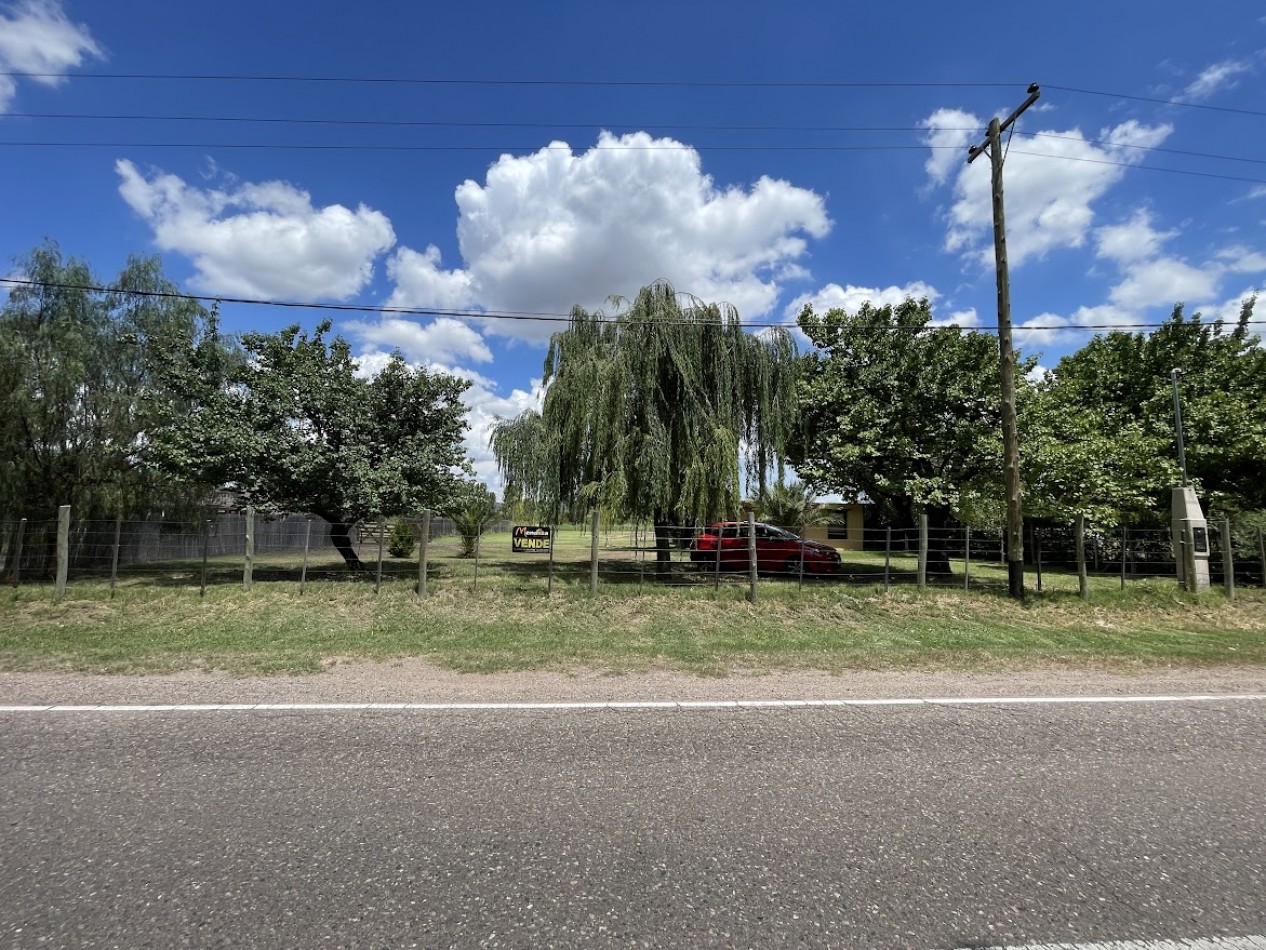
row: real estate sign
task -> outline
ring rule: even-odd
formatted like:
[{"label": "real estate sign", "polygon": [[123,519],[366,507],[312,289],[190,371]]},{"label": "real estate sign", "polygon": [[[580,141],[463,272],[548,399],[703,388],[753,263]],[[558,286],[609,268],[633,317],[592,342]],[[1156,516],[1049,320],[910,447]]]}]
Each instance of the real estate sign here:
[{"label": "real estate sign", "polygon": [[541,553],[550,552],[552,545],[552,527],[536,525],[514,525],[512,529],[512,553]]}]

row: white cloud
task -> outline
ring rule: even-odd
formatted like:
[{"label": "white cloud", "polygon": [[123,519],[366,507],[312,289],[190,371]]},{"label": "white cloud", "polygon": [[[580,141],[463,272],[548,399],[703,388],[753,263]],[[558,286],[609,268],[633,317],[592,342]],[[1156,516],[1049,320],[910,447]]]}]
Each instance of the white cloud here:
[{"label": "white cloud", "polygon": [[961,311],[952,312],[947,317],[930,320],[929,326],[957,326],[966,328],[979,327],[982,322],[974,307]]},{"label": "white cloud", "polygon": [[1217,253],[1218,263],[1226,272],[1237,273],[1255,273],[1266,272],[1266,254],[1243,246],[1238,245],[1223,249]]},{"label": "white cloud", "polygon": [[[0,72],[31,73],[63,73],[82,64],[87,57],[100,58],[104,53],[84,25],[71,23],[57,0],[19,0],[0,9]],[[15,77],[0,75],[0,113],[6,112],[16,93],[17,81]],[[31,76],[32,81],[48,86],[57,86],[65,80],[56,75]]]},{"label": "white cloud", "polygon": [[121,180],[119,194],[153,230],[158,248],[190,256],[198,272],[190,282],[201,291],[214,294],[306,300],[344,300],[361,290],[371,278],[375,259],[393,245],[396,239],[389,219],[382,213],[360,204],[355,211],[338,204],[314,208],[309,193],[282,181],[240,184],[231,180],[225,189],[191,187],[178,177],[155,170],[146,176],[131,161],[119,160],[115,166]]},{"label": "white cloud", "polygon": [[[822,315],[833,309],[841,309],[854,314],[867,302],[878,308],[886,306],[896,306],[908,299],[928,299],[934,302],[940,295],[934,287],[923,282],[915,281],[903,286],[894,285],[884,288],[873,288],[850,285],[844,286],[834,283],[828,284],[816,291],[799,295],[785,307],[784,316],[788,321],[794,322],[806,304],[813,306],[815,313]],[[970,313],[974,319],[976,313],[973,309]]]},{"label": "white cloud", "polygon": [[1177,301],[1202,300],[1215,296],[1221,274],[1217,267],[1198,268],[1178,259],[1161,257],[1142,262],[1132,263],[1127,270],[1125,278],[1111,290],[1109,296],[1112,303],[1123,308],[1140,309],[1158,305],[1171,305]]},{"label": "white cloud", "polygon": [[1261,198],[1266,198],[1266,185],[1257,185],[1250,189],[1248,193],[1236,200],[1253,200]]},{"label": "white cloud", "polygon": [[[1083,246],[1094,223],[1094,203],[1125,175],[1128,165],[1137,163],[1144,152],[1137,146],[1156,146],[1173,131],[1170,125],[1147,126],[1132,120],[1099,132],[1099,144],[1091,144],[1078,129],[1045,133],[1039,137],[1013,140],[1007,148],[1006,181],[1007,244],[1010,263],[1015,267],[1032,258],[1041,258],[1054,249]],[[964,162],[955,176],[950,174],[953,165],[935,157],[935,151],[927,166],[933,185],[952,179],[954,200],[947,214],[946,250],[961,253],[985,266],[993,265],[991,178],[988,161],[979,160],[969,166]],[[939,110],[927,119],[930,142],[951,123],[981,126],[979,118],[951,110]]]},{"label": "white cloud", "polygon": [[1013,328],[1013,340],[1016,347],[1021,348],[1053,344],[1065,338],[1070,321],[1066,318],[1052,313],[1044,313],[1021,322]]},{"label": "white cloud", "polygon": [[1155,257],[1164,243],[1177,235],[1177,231],[1158,232],[1152,227],[1151,214],[1145,209],[1138,209],[1130,218],[1123,222],[1098,228],[1095,232],[1096,252],[1099,257],[1112,260],[1121,264]]},{"label": "white cloud", "polygon": [[1201,74],[1181,92],[1175,101],[1199,102],[1208,99],[1223,88],[1233,88],[1237,83],[1236,77],[1252,71],[1251,63],[1243,60],[1227,60],[1210,65]]},{"label": "white cloud", "polygon": [[390,350],[399,349],[410,362],[445,363],[470,361],[484,363],[492,361],[492,354],[480,334],[468,324],[449,317],[438,318],[425,325],[414,320],[398,317],[384,316],[379,322],[349,321],[345,325],[351,333],[368,344]]},{"label": "white cloud", "polygon": [[[488,171],[483,185],[470,179],[455,189],[459,215],[457,231],[464,267],[443,270],[437,249],[398,251],[389,266],[397,285],[390,304],[411,307],[476,306],[491,310],[567,313],[574,304],[600,308],[611,295],[629,296],[658,277],[668,279],[677,289],[709,301],[729,302],[748,320],[766,314],[774,307],[785,280],[802,278],[809,237],[824,237],[832,227],[822,198],[812,191],[764,176],[748,188],[720,188],[702,171],[699,153],[671,139],[654,139],[644,131],[618,137],[603,131],[595,148],[578,154],[559,141],[526,156],[503,155]],[[495,324],[496,332],[541,339],[557,327],[531,323]]]},{"label": "white cloud", "polygon": [[964,111],[955,109],[939,109],[921,123],[929,130],[924,142],[931,148],[931,153],[925,164],[925,169],[933,183],[941,184],[948,178],[951,171],[966,162],[968,148],[980,137],[980,131],[983,127],[977,117]]}]

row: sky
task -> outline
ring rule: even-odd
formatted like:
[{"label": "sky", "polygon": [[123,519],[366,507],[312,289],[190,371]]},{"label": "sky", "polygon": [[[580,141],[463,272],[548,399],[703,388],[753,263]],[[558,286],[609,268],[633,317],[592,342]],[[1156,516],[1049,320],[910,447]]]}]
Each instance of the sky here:
[{"label": "sky", "polygon": [[565,316],[574,305],[604,309],[658,278],[705,301],[731,303],[748,324],[792,324],[806,303],[820,310],[929,297],[939,321],[986,328],[997,323],[989,160],[965,161],[992,116],[1008,116],[1036,81],[1042,92],[1005,144],[1006,213],[1016,345],[1049,368],[1101,328],[1159,322],[1178,301],[1209,316],[1233,316],[1266,274],[1266,4],[1242,0],[952,4],[911,0],[903,4],[706,2],[413,4],[320,0],[191,4],[138,0],[0,0],[0,275],[17,273],[23,254],[50,238],[109,283],[132,254],[157,255],[183,290],[213,297],[363,306],[365,312],[223,304],[223,329],[270,331],[330,318],[370,373],[397,347],[408,360],[469,378],[470,450],[480,477],[499,486],[486,438],[493,422],[539,404],[545,344],[559,320],[504,319],[504,314]]}]

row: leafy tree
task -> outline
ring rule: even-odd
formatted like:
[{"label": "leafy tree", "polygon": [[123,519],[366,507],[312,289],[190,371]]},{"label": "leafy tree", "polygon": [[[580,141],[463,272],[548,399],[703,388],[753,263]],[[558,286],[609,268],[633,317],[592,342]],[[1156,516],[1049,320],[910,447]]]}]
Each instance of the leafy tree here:
[{"label": "leafy tree", "polygon": [[475,555],[479,538],[486,527],[499,513],[495,495],[482,484],[475,482],[466,482],[459,487],[441,513],[452,519],[462,544],[462,556],[469,558]]},{"label": "leafy tree", "polygon": [[[0,519],[29,518],[32,525],[55,518],[58,505],[70,504],[76,520],[145,513],[181,500],[172,484],[141,463],[138,452],[142,438],[141,395],[156,385],[153,357],[173,336],[190,333],[203,312],[196,303],[180,298],[135,296],[136,291],[172,293],[177,289],[163,276],[158,258],[130,258],[111,293],[83,289],[99,285],[86,262],[64,259],[57,245],[49,242],[31,252],[21,263],[20,276],[36,284],[13,286],[0,311]],[[6,571],[11,569],[11,551],[6,553]]]},{"label": "leafy tree", "polygon": [[173,347],[162,371],[167,390],[152,413],[167,423],[152,430],[148,457],[165,470],[197,481],[234,485],[249,501],[265,509],[307,510],[331,522],[330,539],[351,569],[364,568],[349,539],[352,524],[372,517],[389,516],[448,505],[467,465],[462,446],[466,410],[459,397],[470,384],[454,376],[409,368],[398,354],[372,379],[360,375],[347,343],[337,336],[327,342],[330,322],[320,323],[311,338],[296,325],[274,334],[245,333],[238,355],[226,348],[213,322],[199,340],[191,336]]},{"label": "leafy tree", "polygon": [[411,556],[416,546],[416,538],[414,529],[407,521],[399,520],[394,523],[388,538],[388,553],[395,558],[406,558]]},{"label": "leafy tree", "polygon": [[671,286],[661,282],[642,289],[632,302],[611,317],[574,307],[568,328],[552,336],[544,368],[546,390],[542,412],[530,411],[496,426],[490,442],[506,484],[539,504],[541,514],[557,522],[561,515],[579,518],[587,508],[600,507],[615,519],[651,520],[656,527],[659,572],[668,572],[672,526],[735,513],[740,501],[740,443],[747,445],[749,471],[759,480],[781,460],[794,412],[795,347],[789,333],[778,329],[756,336],[746,333],[733,309],[691,300],[684,306]]},{"label": "leafy tree", "polygon": [[1245,299],[1235,325],[1228,329],[1222,321],[1204,321],[1199,313],[1186,317],[1180,303],[1163,326],[1149,334],[1115,331],[1099,337],[1058,363],[1040,401],[1047,411],[1034,417],[1035,435],[1046,440],[1053,451],[1035,454],[1035,461],[1051,460],[1048,469],[1036,472],[1038,482],[1052,470],[1064,480],[1045,496],[1061,493],[1086,504],[1127,510],[1168,505],[1167,488],[1179,482],[1170,371],[1179,367],[1188,473],[1212,508],[1228,512],[1266,509],[1266,352],[1257,336],[1248,331],[1256,298]]},{"label": "leafy tree", "polygon": [[931,306],[926,299],[877,308],[866,302],[853,316],[838,308],[820,316],[806,306],[798,322],[815,349],[805,356],[799,391],[801,426],[789,455],[799,474],[815,488],[849,497],[864,496],[913,526],[919,513],[926,511],[933,531],[929,555],[929,572],[949,573],[949,554],[936,543],[937,530],[947,527],[966,491],[1000,491],[1002,461],[997,340],[983,333],[931,328]]},{"label": "leafy tree", "polygon": [[780,478],[775,484],[758,491],[754,500],[756,514],[761,520],[782,527],[798,530],[807,525],[818,523],[824,516],[824,509],[816,502],[817,495],[806,485],[798,480],[789,484]]}]

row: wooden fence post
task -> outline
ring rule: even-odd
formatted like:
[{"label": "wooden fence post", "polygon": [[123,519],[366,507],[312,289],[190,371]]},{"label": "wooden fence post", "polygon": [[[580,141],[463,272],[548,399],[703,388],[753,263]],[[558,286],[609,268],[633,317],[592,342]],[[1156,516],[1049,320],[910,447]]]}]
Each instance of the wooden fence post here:
[{"label": "wooden fence post", "polygon": [[70,510],[70,505],[59,506],[56,542],[56,566],[55,599],[59,601],[65,598],[68,570]]},{"label": "wooden fence post", "polygon": [[598,509],[594,509],[591,518],[591,566],[590,589],[591,596],[596,598],[598,587],[598,564],[599,542],[599,529],[600,513]]},{"label": "wooden fence post", "polygon": [[1232,602],[1235,598],[1235,589],[1233,543],[1229,518],[1223,518],[1221,525],[1221,542],[1223,559],[1224,589],[1227,599]]},{"label": "wooden fence post", "polygon": [[1079,595],[1082,600],[1087,600],[1089,596],[1086,559],[1085,554],[1085,515],[1079,512],[1075,519],[1075,547],[1078,577],[1078,583]]},{"label": "wooden fence post", "polygon": [[890,586],[890,569],[892,538],[892,529],[889,525],[886,529],[884,563],[884,589],[885,593],[889,592]]},{"label": "wooden fence post", "polygon": [[122,521],[122,514],[120,512],[116,514],[116,519],[111,562],[111,574],[109,587],[110,595],[110,599],[114,598],[117,582],[118,566],[120,550],[121,531]]},{"label": "wooden fence post", "polygon": [[422,514],[422,518],[419,542],[418,576],[417,595],[423,597],[428,596],[427,574],[428,570],[428,551],[431,513],[429,509],[425,509]]},{"label": "wooden fence post", "polygon": [[964,566],[964,591],[969,590],[970,582],[971,546],[971,529],[969,525],[965,527]]},{"label": "wooden fence post", "polygon": [[382,576],[384,543],[385,533],[385,519],[380,515],[378,526],[378,538],[376,572],[375,576],[374,593],[377,594],[380,592]]},{"label": "wooden fence post", "polygon": [[251,590],[253,583],[253,574],[255,555],[255,511],[253,506],[246,506],[245,511],[245,551],[243,575],[243,586],[245,590]]},{"label": "wooden fence post", "polygon": [[1120,589],[1125,590],[1126,584],[1128,541],[1128,524],[1122,521],[1122,539],[1121,554],[1120,577]]},{"label": "wooden fence post", "polygon": [[1040,593],[1043,589],[1042,554],[1040,529],[1035,526],[1033,530],[1036,579],[1036,590]]},{"label": "wooden fence post", "polygon": [[919,543],[918,550],[917,583],[918,588],[922,589],[926,587],[927,577],[928,537],[928,517],[926,512],[921,512],[919,519]]},{"label": "wooden fence post", "polygon": [[[550,525],[550,544],[548,554],[547,581],[547,597],[552,597],[552,586],[554,570],[555,544],[558,538],[557,525]],[[641,588],[641,574],[639,574],[639,592]]]},{"label": "wooden fence post", "polygon": [[[748,601],[754,603],[757,597],[757,587],[758,565],[755,532],[755,519],[754,512],[749,510],[747,514],[747,541],[749,568],[749,590],[747,596]],[[803,548],[800,555],[803,562]]]},{"label": "wooden fence post", "polygon": [[211,523],[210,519],[204,519],[201,552],[200,597],[205,597],[207,582],[209,545],[210,529]]},{"label": "wooden fence post", "polygon": [[1264,539],[1264,534],[1263,530],[1260,526],[1258,529],[1258,540],[1259,556],[1261,561],[1263,580],[1263,587],[1266,587],[1266,539]]}]

